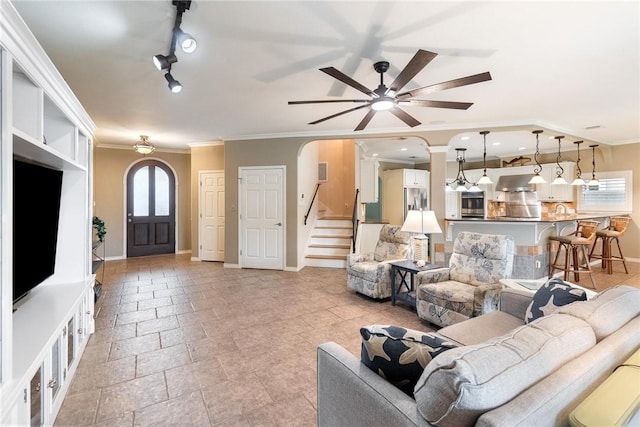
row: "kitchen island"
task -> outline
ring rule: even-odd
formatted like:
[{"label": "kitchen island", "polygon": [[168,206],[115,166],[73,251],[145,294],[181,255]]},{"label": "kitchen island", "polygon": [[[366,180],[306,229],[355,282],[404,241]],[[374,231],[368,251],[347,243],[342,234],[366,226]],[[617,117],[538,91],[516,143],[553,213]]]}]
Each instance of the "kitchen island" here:
[{"label": "kitchen island", "polygon": [[453,241],[459,232],[466,231],[490,234],[501,234],[511,235],[515,238],[516,250],[512,277],[522,279],[539,279],[548,277],[550,255],[557,249],[549,244],[549,237],[556,235],[565,235],[575,231],[578,220],[595,220],[600,222],[600,228],[607,227],[609,216],[620,215],[615,213],[598,213],[594,214],[546,214],[539,218],[520,218],[498,217],[482,219],[454,219],[450,218],[446,219],[445,244],[436,245],[435,263],[447,265],[452,251]]}]

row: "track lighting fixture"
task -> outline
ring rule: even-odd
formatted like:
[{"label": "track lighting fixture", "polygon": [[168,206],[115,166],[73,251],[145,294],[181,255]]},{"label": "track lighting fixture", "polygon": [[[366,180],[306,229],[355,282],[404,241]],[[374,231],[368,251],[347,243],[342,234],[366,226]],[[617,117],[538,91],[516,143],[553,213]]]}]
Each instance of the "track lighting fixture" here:
[{"label": "track lighting fixture", "polygon": [[535,153],[534,158],[536,162],[536,166],[534,169],[534,176],[530,179],[529,184],[542,184],[547,182],[540,174],[542,167],[539,161],[539,134],[543,133],[543,130],[535,130],[531,132],[536,136],[536,149]]},{"label": "track lighting fixture", "polygon": [[581,178],[580,159],[581,161],[580,154],[580,146],[584,141],[580,140],[582,141],[575,141],[574,144],[576,144],[577,149],[576,174],[576,178],[572,181],[571,185],[585,185],[585,181]]},{"label": "track lighting fixture", "polygon": [[191,53],[195,51],[197,47],[197,42],[190,34],[186,33],[179,28],[174,30],[176,39],[182,50],[186,53]]},{"label": "track lighting fixture", "polygon": [[177,62],[177,57],[174,55],[167,55],[167,56],[160,54],[153,56],[153,60],[154,64],[158,70],[166,70],[170,68],[172,64]]},{"label": "track lighting fixture", "polygon": [[139,153],[145,155],[150,154],[155,150],[155,146],[148,142],[148,138],[150,138],[146,135],[140,135],[141,142],[134,145],[134,150]]},{"label": "track lighting fixture", "polygon": [[567,184],[567,181],[563,177],[564,170],[560,164],[561,156],[561,141],[565,136],[556,136],[555,138],[558,142],[558,152],[556,160],[557,165],[556,168],[556,178],[552,181],[552,185],[560,185]]},{"label": "track lighting fixture", "polygon": [[171,73],[172,64],[179,62],[175,54],[176,46],[179,44],[184,53],[191,53],[195,51],[197,46],[197,42],[192,36],[181,29],[182,17],[183,13],[190,8],[191,0],[172,0],[172,4],[176,7],[176,15],[173,27],[169,55],[158,54],[153,57],[153,62],[157,69],[166,71],[165,78],[168,82],[171,93],[178,93],[182,91],[182,86],[178,81],[174,79]]},{"label": "track lighting fixture", "polygon": [[492,183],[491,179],[487,176],[486,157],[486,135],[490,133],[490,131],[481,131],[480,133],[483,137],[483,163],[484,171],[482,177],[479,179],[477,184],[482,184],[480,185],[488,184],[492,184]]},{"label": "track lighting fixture", "polygon": [[182,86],[180,82],[173,78],[173,77],[169,71],[165,75],[165,79],[167,80],[169,89],[170,89],[172,93],[178,93],[182,91]]}]

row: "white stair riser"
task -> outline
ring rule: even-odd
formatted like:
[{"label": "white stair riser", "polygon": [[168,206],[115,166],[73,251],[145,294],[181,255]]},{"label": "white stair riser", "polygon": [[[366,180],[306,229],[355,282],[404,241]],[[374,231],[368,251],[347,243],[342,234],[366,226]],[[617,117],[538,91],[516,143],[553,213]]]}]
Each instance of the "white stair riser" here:
[{"label": "white stair riser", "polygon": [[323,227],[330,226],[343,227],[347,227],[352,230],[352,224],[350,220],[324,220],[320,219],[315,222],[315,227]]},{"label": "white stair riser", "polygon": [[334,248],[322,248],[308,247],[307,250],[307,255],[347,255],[350,253],[350,249]]},{"label": "white stair riser", "polygon": [[311,235],[312,239],[316,238],[329,237],[337,237],[342,238],[351,239],[351,234],[352,233],[339,230],[319,230],[315,229]]},{"label": "white stair riser", "polygon": [[325,237],[321,238],[313,237],[310,241],[310,245],[351,245],[351,237],[341,237],[335,236],[333,237]]},{"label": "white stair riser", "polygon": [[305,266],[315,267],[336,268],[342,268],[346,269],[346,260],[342,260],[320,259],[312,259],[309,258],[305,259]]}]

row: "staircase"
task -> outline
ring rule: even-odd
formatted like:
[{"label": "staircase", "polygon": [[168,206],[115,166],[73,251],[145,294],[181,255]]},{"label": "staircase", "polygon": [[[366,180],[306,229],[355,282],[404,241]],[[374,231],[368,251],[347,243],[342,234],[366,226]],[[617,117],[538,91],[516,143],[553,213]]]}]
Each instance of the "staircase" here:
[{"label": "staircase", "polygon": [[310,240],[306,250],[305,261],[305,266],[339,268],[346,268],[347,263],[346,259],[351,250],[352,225],[350,217],[324,216],[316,220],[312,231]]}]

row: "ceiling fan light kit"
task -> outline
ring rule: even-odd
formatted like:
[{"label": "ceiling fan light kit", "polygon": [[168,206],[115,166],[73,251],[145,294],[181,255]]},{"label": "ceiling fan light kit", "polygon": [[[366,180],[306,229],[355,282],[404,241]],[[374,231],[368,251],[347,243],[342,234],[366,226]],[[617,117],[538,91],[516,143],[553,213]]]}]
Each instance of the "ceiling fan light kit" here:
[{"label": "ceiling fan light kit", "polygon": [[178,93],[182,91],[182,86],[179,81],[174,78],[171,73],[172,65],[178,61],[175,51],[178,44],[185,53],[191,53],[195,51],[197,47],[197,42],[190,34],[186,33],[181,29],[182,17],[185,11],[190,9],[191,0],[172,0],[172,4],[176,7],[176,15],[172,32],[170,47],[170,51],[168,55],[164,55],[160,54],[153,56],[153,63],[158,70],[165,71],[165,78],[168,82],[168,86],[172,93]]},{"label": "ceiling fan light kit", "polygon": [[380,76],[380,84],[376,89],[372,90],[333,67],[320,68],[320,70],[347,85],[369,96],[369,99],[316,100],[300,101],[289,101],[288,105],[331,103],[357,103],[363,104],[308,123],[315,124],[358,110],[368,108],[366,115],[353,131],[363,130],[378,111],[389,111],[410,127],[418,126],[422,123],[399,107],[401,105],[465,110],[474,104],[469,102],[436,101],[420,99],[413,99],[417,96],[491,80],[491,74],[487,72],[456,79],[403,92],[399,91],[438,55],[425,50],[419,50],[388,87],[384,83],[384,74],[389,68],[389,61],[380,61],[373,64],[373,68]]}]

